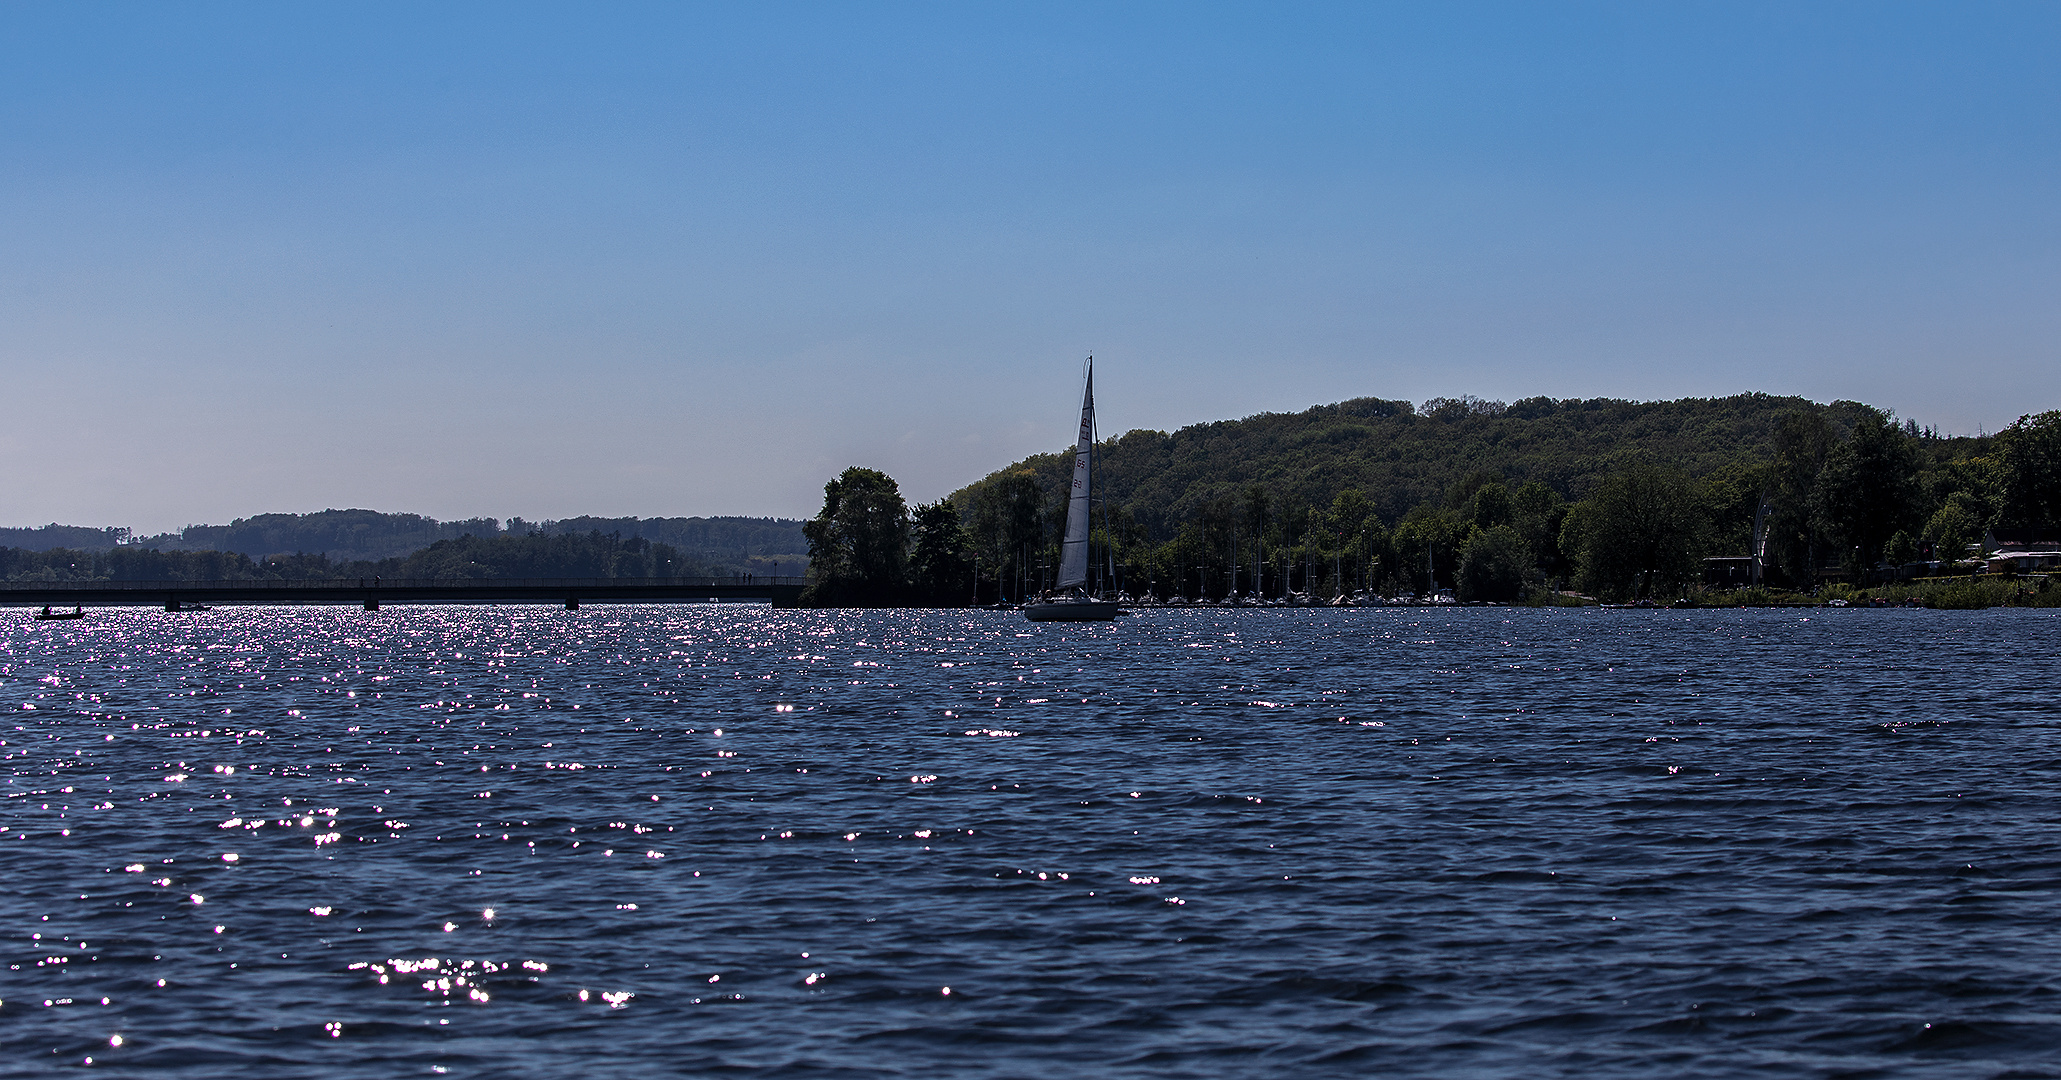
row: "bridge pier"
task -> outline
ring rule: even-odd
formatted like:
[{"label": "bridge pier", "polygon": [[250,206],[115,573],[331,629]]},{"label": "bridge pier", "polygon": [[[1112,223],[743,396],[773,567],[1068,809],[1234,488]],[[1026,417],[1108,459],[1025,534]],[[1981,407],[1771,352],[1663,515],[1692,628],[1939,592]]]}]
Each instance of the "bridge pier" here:
[{"label": "bridge pier", "polygon": [[364,599],[363,610],[370,612],[375,612],[379,610],[379,603],[377,599],[371,598]]},{"label": "bridge pier", "polygon": [[580,610],[579,600],[576,598],[568,598],[565,603],[565,610],[570,611],[576,611]]}]

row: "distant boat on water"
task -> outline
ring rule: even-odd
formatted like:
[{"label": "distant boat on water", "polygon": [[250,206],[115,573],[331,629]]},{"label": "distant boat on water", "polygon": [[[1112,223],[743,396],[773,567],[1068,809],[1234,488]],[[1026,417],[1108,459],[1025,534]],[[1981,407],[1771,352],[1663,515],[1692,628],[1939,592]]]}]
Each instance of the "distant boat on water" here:
[{"label": "distant boat on water", "polygon": [[1119,612],[1119,604],[1088,593],[1094,446],[1094,409],[1092,391],[1092,361],[1090,357],[1085,385],[1065,530],[1061,546],[1059,574],[1052,591],[1024,605],[1023,612],[1029,621],[1112,621]]},{"label": "distant boat on water", "polygon": [[53,612],[48,604],[32,617],[38,621],[54,621],[75,620],[83,618],[83,610],[76,605],[73,612]]}]

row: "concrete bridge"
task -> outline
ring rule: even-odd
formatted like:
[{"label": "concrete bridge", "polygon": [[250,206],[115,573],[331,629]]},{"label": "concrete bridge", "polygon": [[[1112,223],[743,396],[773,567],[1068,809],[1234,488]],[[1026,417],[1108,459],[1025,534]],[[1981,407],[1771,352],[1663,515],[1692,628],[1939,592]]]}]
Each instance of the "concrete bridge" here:
[{"label": "concrete bridge", "polygon": [[119,606],[162,606],[167,612],[212,605],[361,605],[366,610],[378,610],[381,604],[559,604],[576,611],[582,603],[635,604],[661,603],[764,602],[780,607],[795,607],[807,578],[742,576],[710,578],[330,579],[279,580],[0,582],[0,606],[57,608]]}]

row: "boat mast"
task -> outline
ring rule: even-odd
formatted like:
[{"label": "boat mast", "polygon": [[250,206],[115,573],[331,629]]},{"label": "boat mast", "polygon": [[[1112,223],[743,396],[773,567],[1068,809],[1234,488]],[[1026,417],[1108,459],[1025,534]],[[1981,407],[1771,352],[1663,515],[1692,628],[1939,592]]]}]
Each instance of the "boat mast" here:
[{"label": "boat mast", "polygon": [[1238,553],[1239,545],[1234,517],[1231,529],[1230,541],[1227,555],[1229,564],[1228,568],[1227,603],[1236,604],[1238,597]]},{"label": "boat mast", "polygon": [[1772,502],[1769,494],[1763,490],[1754,518],[1751,551],[1750,574],[1750,585],[1757,589],[1761,584],[1767,537],[1765,526],[1766,519],[1772,508]]}]

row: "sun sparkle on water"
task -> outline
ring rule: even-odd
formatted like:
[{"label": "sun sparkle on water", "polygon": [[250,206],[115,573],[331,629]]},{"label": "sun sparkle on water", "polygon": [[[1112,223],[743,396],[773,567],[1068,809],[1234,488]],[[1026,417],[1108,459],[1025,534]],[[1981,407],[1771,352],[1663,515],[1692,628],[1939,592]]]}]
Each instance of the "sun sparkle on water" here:
[{"label": "sun sparkle on water", "polygon": [[[1441,1054],[1486,1077],[1581,1068],[1587,1076],[1641,1076],[1659,1051],[1699,1068],[1800,1058],[1814,1070],[1936,1059],[1994,1071],[2029,1066],[2061,1043],[2037,996],[2059,955],[2044,929],[2061,910],[2036,884],[2054,843],[2022,785],[2043,776],[2056,624],[2032,613],[1859,612],[1811,621],[1780,613],[1325,612],[1163,613],[1095,628],[1036,628],[990,613],[482,609],[234,610],[179,621],[139,610],[57,628],[14,624],[0,656],[0,699],[21,706],[0,736],[5,924],[31,928],[12,945],[0,1052],[135,1064],[233,1015],[279,1034],[263,1053],[211,1042],[167,1075],[260,1076],[279,1059],[369,1069],[403,1048],[464,1068],[577,1076],[599,1061],[704,1068],[908,1068],[979,1076],[1089,1048],[1117,1075],[1155,1075],[1167,1052],[1216,1068],[1272,1046],[1302,1074],[1408,1070]],[[1724,1027],[1721,1044],[1671,1035],[1687,1018]],[[967,1029],[1002,1039],[1006,1053],[959,1040]],[[756,1057],[766,1027],[796,1034]]]}]

